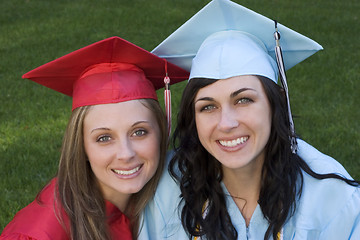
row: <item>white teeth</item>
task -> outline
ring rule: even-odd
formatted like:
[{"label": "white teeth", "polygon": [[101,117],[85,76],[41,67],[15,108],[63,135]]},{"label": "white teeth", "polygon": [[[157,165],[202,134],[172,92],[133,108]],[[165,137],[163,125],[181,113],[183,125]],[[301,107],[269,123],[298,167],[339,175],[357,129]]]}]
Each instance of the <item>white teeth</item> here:
[{"label": "white teeth", "polygon": [[137,167],[133,169],[128,171],[124,170],[117,170],[113,169],[114,172],[121,175],[130,175],[136,172],[140,169],[140,166]]},{"label": "white teeth", "polygon": [[235,139],[231,141],[219,140],[221,141],[219,141],[222,146],[229,147],[233,147],[239,144],[245,143],[248,139],[248,137],[242,137],[240,138]]}]

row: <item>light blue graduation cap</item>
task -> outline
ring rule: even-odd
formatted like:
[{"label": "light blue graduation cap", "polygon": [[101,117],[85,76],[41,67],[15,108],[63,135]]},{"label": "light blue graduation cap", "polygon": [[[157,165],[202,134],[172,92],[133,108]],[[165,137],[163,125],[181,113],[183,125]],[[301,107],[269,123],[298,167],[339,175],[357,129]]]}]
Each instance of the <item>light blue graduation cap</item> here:
[{"label": "light blue graduation cap", "polygon": [[[290,124],[290,129],[295,137],[295,132],[290,108],[285,71],[322,49],[318,43],[264,16],[228,0],[213,0],[175,31],[151,52],[182,68],[190,71],[189,79],[198,78],[224,79],[236,76],[247,75],[260,75],[277,82],[279,77],[287,95]],[[292,136],[292,151],[296,152],[296,139]]]}]

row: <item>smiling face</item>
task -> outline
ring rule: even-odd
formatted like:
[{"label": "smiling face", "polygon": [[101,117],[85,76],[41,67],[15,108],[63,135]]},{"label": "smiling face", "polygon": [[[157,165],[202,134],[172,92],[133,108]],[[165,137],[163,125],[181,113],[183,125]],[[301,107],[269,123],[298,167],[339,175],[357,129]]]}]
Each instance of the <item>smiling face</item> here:
[{"label": "smiling face", "polygon": [[95,175],[106,200],[114,203],[126,201],[132,194],[141,190],[144,186],[154,175],[159,164],[160,152],[160,130],[153,113],[138,100],[110,104],[96,105],[91,107],[84,120],[84,143],[85,149],[91,168]]},{"label": "smiling face", "polygon": [[238,76],[233,78],[219,80],[214,83],[200,89],[197,94],[194,101],[195,105],[195,121],[199,139],[204,148],[221,163],[224,171],[229,170],[250,169],[261,169],[265,156],[265,147],[269,139],[271,128],[271,109],[266,95],[259,79],[254,76]]}]

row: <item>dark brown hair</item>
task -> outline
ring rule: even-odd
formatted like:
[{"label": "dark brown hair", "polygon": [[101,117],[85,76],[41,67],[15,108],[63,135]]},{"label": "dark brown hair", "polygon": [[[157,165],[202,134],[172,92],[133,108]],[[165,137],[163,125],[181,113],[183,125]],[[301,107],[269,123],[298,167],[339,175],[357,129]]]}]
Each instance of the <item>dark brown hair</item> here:
[{"label": "dark brown hair", "polygon": [[[174,132],[172,143],[175,150],[175,154],[170,163],[169,168],[170,173],[180,184],[183,207],[181,211],[181,219],[184,229],[192,236],[206,235],[206,239],[237,239],[237,233],[232,223],[226,207],[226,203],[221,184],[223,177],[221,165],[201,144],[198,137],[195,120],[194,100],[199,89],[216,82],[216,79],[199,78],[190,80],[183,93],[177,120],[177,127]],[[303,174],[302,170],[317,179],[332,178],[340,179],[353,186],[358,186],[359,182],[343,178],[335,174],[318,174],[311,170],[307,163],[297,155],[291,152],[290,143],[291,133],[289,129],[289,121],[285,96],[282,88],[268,78],[257,76],[260,80],[267,97],[269,101],[272,115],[271,132],[266,148],[266,155],[262,170],[262,176],[260,193],[258,201],[262,212],[269,224],[264,239],[277,238],[277,234],[281,229],[287,218],[294,214],[296,207],[296,200],[301,197],[303,182]],[[203,220],[202,211],[204,204],[208,199],[209,205],[207,217]]]}]

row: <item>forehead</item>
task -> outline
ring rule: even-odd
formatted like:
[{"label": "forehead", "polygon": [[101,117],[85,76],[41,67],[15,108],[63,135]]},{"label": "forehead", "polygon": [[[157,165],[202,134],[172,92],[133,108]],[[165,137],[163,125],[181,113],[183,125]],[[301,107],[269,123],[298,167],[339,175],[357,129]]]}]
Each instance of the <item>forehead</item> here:
[{"label": "forehead", "polygon": [[263,87],[258,77],[251,75],[246,75],[242,76],[238,76],[225,79],[222,79],[215,82],[200,89],[197,94],[195,98],[195,100],[203,97],[216,96],[220,96],[224,95],[228,96],[232,93],[241,89],[245,89],[247,88],[252,90],[258,93],[264,93]]},{"label": "forehead", "polygon": [[123,123],[128,123],[140,121],[155,121],[155,117],[153,112],[140,100],[133,100],[129,101],[116,103],[95,105],[91,107],[85,117],[84,121],[86,125],[109,124],[113,124],[120,125]]}]

